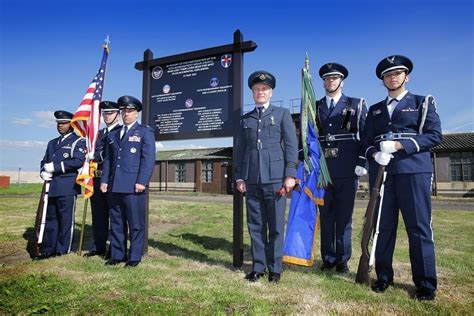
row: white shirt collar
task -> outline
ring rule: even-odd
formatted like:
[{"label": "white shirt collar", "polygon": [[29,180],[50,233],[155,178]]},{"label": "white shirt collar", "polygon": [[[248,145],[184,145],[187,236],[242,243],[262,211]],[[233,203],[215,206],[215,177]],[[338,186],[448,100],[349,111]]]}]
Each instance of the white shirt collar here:
[{"label": "white shirt collar", "polygon": [[404,91],[397,96],[398,97],[393,98],[389,96],[388,96],[387,100],[387,104],[393,99],[394,99],[398,100],[394,102],[400,102],[400,101],[408,92],[408,90],[406,90]]},{"label": "white shirt collar", "polygon": [[336,105],[339,101],[342,96],[342,93],[340,93],[338,94],[333,97],[327,96],[326,94],[326,103],[329,109],[330,106],[330,102],[332,98],[334,101],[334,105]]},{"label": "white shirt collar", "polygon": [[119,122],[117,122],[113,124],[107,127],[106,126],[107,132],[109,132],[113,129],[118,125],[119,125]]},{"label": "white shirt collar", "polygon": [[123,124],[125,125],[123,126],[127,126],[127,130],[130,130],[131,128],[137,121],[136,121],[128,125]]},{"label": "white shirt collar", "polygon": [[[265,110],[267,110],[269,106],[270,102],[268,102],[260,106],[263,106]],[[258,106],[260,105],[256,105],[256,108],[260,107]]]}]

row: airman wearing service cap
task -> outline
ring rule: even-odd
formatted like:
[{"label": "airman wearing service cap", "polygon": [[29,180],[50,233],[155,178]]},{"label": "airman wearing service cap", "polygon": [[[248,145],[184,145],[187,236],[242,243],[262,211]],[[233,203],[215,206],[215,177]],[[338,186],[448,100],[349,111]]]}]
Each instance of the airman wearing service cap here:
[{"label": "airman wearing service cap", "polygon": [[291,191],[295,184],[297,161],[297,144],[295,128],[289,110],[271,105],[270,101],[276,84],[275,76],[266,71],[256,71],[249,76],[248,81],[256,105],[255,109],[242,116],[240,130],[235,151],[237,155],[236,161],[235,172],[237,190],[246,193],[248,227],[251,239],[252,265],[252,271],[246,275],[246,279],[251,282],[255,282],[268,271],[268,282],[279,282],[282,269],[282,265],[286,200],[286,196],[277,193],[281,189],[287,192]]},{"label": "airman wearing service cap", "polygon": [[106,125],[103,129],[99,130],[96,145],[95,151],[88,154],[89,159],[97,162],[97,169],[94,175],[94,192],[91,198],[92,226],[94,242],[92,248],[84,256],[89,257],[98,255],[103,256],[108,260],[110,257],[110,250],[108,251],[106,246],[109,235],[109,206],[107,200],[106,195],[100,191],[100,186],[102,171],[102,166],[105,154],[105,149],[107,142],[107,135],[113,131],[121,128],[119,121],[119,107],[118,103],[111,101],[102,101],[99,105],[103,120]]},{"label": "airman wearing service cap", "polygon": [[367,110],[365,99],[346,96],[342,92],[344,81],[348,78],[349,72],[346,67],[338,63],[332,62],[320,66],[319,74],[323,81],[326,96],[317,102],[319,139],[332,181],[329,187],[325,190],[324,205],[320,207],[321,247],[321,257],[323,262],[321,267],[323,271],[335,268],[336,272],[345,273],[349,271],[348,264],[352,251],[352,217],[358,182],[358,177],[367,174],[366,161],[360,148],[359,133],[364,126]]},{"label": "airman wearing service cap", "polygon": [[[154,132],[150,127],[139,124],[137,120],[138,112],[142,110],[142,103],[137,99],[131,96],[121,96],[117,102],[122,114],[123,127],[109,132],[106,148],[106,155],[103,165],[103,173],[101,179],[101,191],[107,194],[111,225],[111,258],[105,264],[110,265],[115,265],[126,261],[126,267],[135,267],[140,263],[143,251],[145,234],[145,214],[146,194],[153,171],[155,162],[155,141]],[[130,247],[127,252],[127,239],[130,239]]]},{"label": "airman wearing service cap", "polygon": [[376,76],[381,79],[388,93],[386,98],[370,107],[362,139],[362,146],[369,161],[369,181],[373,183],[380,165],[385,166],[386,176],[378,229],[379,233],[375,250],[375,266],[378,280],[371,288],[376,292],[384,292],[393,282],[394,273],[392,263],[397,231],[399,211],[402,213],[408,235],[410,259],[416,291],[415,297],[420,300],[434,300],[437,287],[437,280],[435,262],[435,254],[431,224],[431,184],[433,168],[431,161],[430,149],[440,143],[442,139],[440,119],[436,111],[434,97],[414,95],[405,89],[414,65],[409,58],[401,55],[392,55],[381,59],[376,68]]},{"label": "airman wearing service cap", "polygon": [[67,111],[61,110],[53,112],[57,123],[57,129],[60,134],[59,137],[49,141],[43,160],[41,162],[41,171],[40,175],[43,180],[50,183],[49,189],[47,209],[45,228],[39,256],[33,259],[45,259],[54,256],[63,255],[70,252],[73,240],[75,203],[77,195],[81,193],[80,186],[76,184],[76,179],[79,169],[83,166],[86,151],[85,146],[85,140],[74,133],[70,123],[74,115]]}]

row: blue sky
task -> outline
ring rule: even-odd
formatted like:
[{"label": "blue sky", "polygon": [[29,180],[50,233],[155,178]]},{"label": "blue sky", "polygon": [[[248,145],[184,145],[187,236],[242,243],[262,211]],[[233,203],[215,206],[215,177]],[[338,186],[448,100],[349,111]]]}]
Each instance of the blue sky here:
[{"label": "blue sky", "polygon": [[[120,95],[129,94],[141,98],[142,73],[134,69],[135,62],[142,60],[144,50],[151,48],[155,58],[231,43],[235,29],[240,29],[246,40],[254,40],[259,46],[254,52],[245,55],[244,77],[258,69],[268,70],[277,77],[277,86],[272,100],[281,100],[288,106],[291,99],[300,97],[300,71],[308,51],[317,97],[323,96],[322,84],[316,73],[322,64],[333,61],[344,64],[351,72],[345,83],[344,94],[365,98],[370,105],[386,97],[386,91],[375,75],[375,67],[382,58],[394,54],[407,55],[415,63],[408,89],[417,94],[433,94],[436,98],[444,132],[474,131],[473,74],[473,6],[471,0],[410,0],[388,1],[379,0],[247,1],[136,1],[44,0],[40,1],[2,0],[0,4],[0,126],[0,170],[38,170],[47,142],[58,135],[52,114],[57,109],[75,111],[100,64],[102,43],[106,35],[110,35],[111,47],[103,99],[116,100]],[[159,143],[160,150],[188,146],[230,146],[231,139],[215,139]],[[244,94],[244,104],[252,103],[249,89]]]}]

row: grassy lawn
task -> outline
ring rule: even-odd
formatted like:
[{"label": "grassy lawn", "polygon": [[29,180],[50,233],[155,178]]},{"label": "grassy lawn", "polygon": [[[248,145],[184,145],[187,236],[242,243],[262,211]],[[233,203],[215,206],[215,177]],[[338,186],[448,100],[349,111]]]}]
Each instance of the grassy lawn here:
[{"label": "grassy lawn", "polygon": [[[154,196],[150,202],[149,254],[137,268],[125,270],[122,266],[106,267],[102,258],[84,258],[73,254],[38,262],[30,261],[26,248],[32,236],[37,197],[0,197],[0,314],[24,314],[49,312],[60,314],[145,314],[309,314],[451,314],[474,315],[474,212],[450,210],[433,212],[433,223],[437,254],[439,286],[437,301],[422,303],[413,300],[414,288],[412,284],[406,233],[401,218],[394,261],[395,286],[383,294],[377,294],[354,282],[360,250],[359,244],[363,210],[357,209],[354,216],[353,257],[349,264],[351,272],[345,275],[319,272],[319,260],[313,268],[286,267],[280,283],[276,285],[263,280],[254,284],[246,282],[243,278],[250,268],[249,242],[248,233],[244,230],[245,260],[242,270],[232,268],[232,206],[227,204],[160,201]],[[79,235],[83,204],[80,199],[76,214],[76,242]],[[90,212],[85,231],[88,244],[91,237]]]},{"label": "grassy lawn", "polygon": [[7,188],[0,188],[0,197],[3,195],[24,195],[37,194],[41,191],[43,184],[37,183],[31,183],[19,184],[13,183]]}]

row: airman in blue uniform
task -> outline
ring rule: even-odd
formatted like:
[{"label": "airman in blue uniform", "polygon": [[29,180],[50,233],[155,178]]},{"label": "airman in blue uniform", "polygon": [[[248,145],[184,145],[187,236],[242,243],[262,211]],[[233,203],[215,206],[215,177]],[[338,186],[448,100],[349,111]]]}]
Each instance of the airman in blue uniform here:
[{"label": "airman in blue uniform", "polygon": [[[146,193],[153,171],[155,163],[155,143],[154,132],[150,127],[139,124],[136,120],[138,113],[142,108],[141,102],[136,98],[129,96],[121,96],[117,102],[121,111],[124,126],[108,134],[105,157],[103,164],[103,173],[101,179],[101,191],[104,193],[108,192],[107,196],[109,207],[111,231],[110,235],[111,257],[105,265],[114,265],[126,261],[126,267],[134,267],[140,263],[143,251],[145,231],[145,219]],[[127,238],[130,238],[130,247],[127,254]]]},{"label": "airman in blue uniform", "polygon": [[442,141],[441,125],[433,96],[414,95],[405,89],[414,65],[406,56],[394,55],[383,59],[376,67],[376,76],[383,81],[389,97],[370,107],[362,138],[362,146],[369,161],[369,181],[373,184],[379,165],[385,165],[387,173],[384,188],[378,235],[375,251],[375,262],[377,281],[371,288],[376,292],[384,292],[393,282],[394,274],[392,264],[400,209],[402,214],[409,240],[409,250],[413,280],[416,287],[416,298],[420,300],[434,300],[437,287],[437,281],[432,227],[431,194],[432,174],[433,170],[430,153],[430,149]]},{"label": "airman in blue uniform", "polygon": [[73,239],[76,196],[81,192],[80,186],[76,184],[76,178],[78,174],[78,170],[82,167],[85,159],[86,147],[85,140],[74,133],[70,124],[73,114],[66,111],[55,111],[54,115],[56,119],[58,132],[62,134],[48,143],[45,155],[41,163],[41,178],[46,181],[50,182],[45,228],[43,240],[40,251],[42,253],[34,259],[45,259],[54,256],[62,255],[70,253]]},{"label": "airman in blue uniform", "polygon": [[326,96],[317,102],[319,138],[327,164],[332,183],[325,191],[324,205],[320,207],[321,241],[321,254],[323,263],[321,267],[323,271],[335,268],[337,272],[344,273],[349,271],[347,263],[351,256],[352,250],[351,240],[352,236],[352,218],[356,193],[358,185],[358,177],[367,174],[366,165],[366,160],[361,150],[359,132],[364,126],[367,110],[365,100],[346,96],[342,92],[344,81],[348,76],[348,70],[343,65],[336,63],[327,63],[320,68],[319,74],[323,81]]},{"label": "airman in blue uniform", "polygon": [[99,105],[102,115],[102,117],[106,126],[98,132],[98,136],[95,151],[88,154],[90,160],[94,160],[98,165],[93,181],[94,185],[94,192],[91,198],[92,226],[94,241],[94,243],[91,250],[83,256],[89,257],[98,255],[103,256],[105,255],[108,260],[111,253],[106,251],[106,245],[109,234],[109,208],[105,194],[100,191],[100,181],[102,173],[102,164],[104,160],[105,151],[105,147],[107,143],[107,135],[113,131],[121,128],[119,121],[119,107],[116,102],[108,101],[102,101]]},{"label": "airman in blue uniform", "polygon": [[237,154],[235,172],[237,191],[246,192],[247,222],[251,240],[251,249],[253,262],[252,271],[244,277],[250,282],[254,282],[265,275],[267,268],[269,273],[268,282],[278,282],[281,276],[284,239],[284,233],[286,198],[285,194],[291,191],[295,184],[298,153],[295,127],[288,109],[271,106],[270,101],[275,84],[275,79],[273,75],[265,71],[257,71],[250,75],[248,84],[252,91],[256,106],[254,110],[242,116],[240,131],[235,150]]}]

